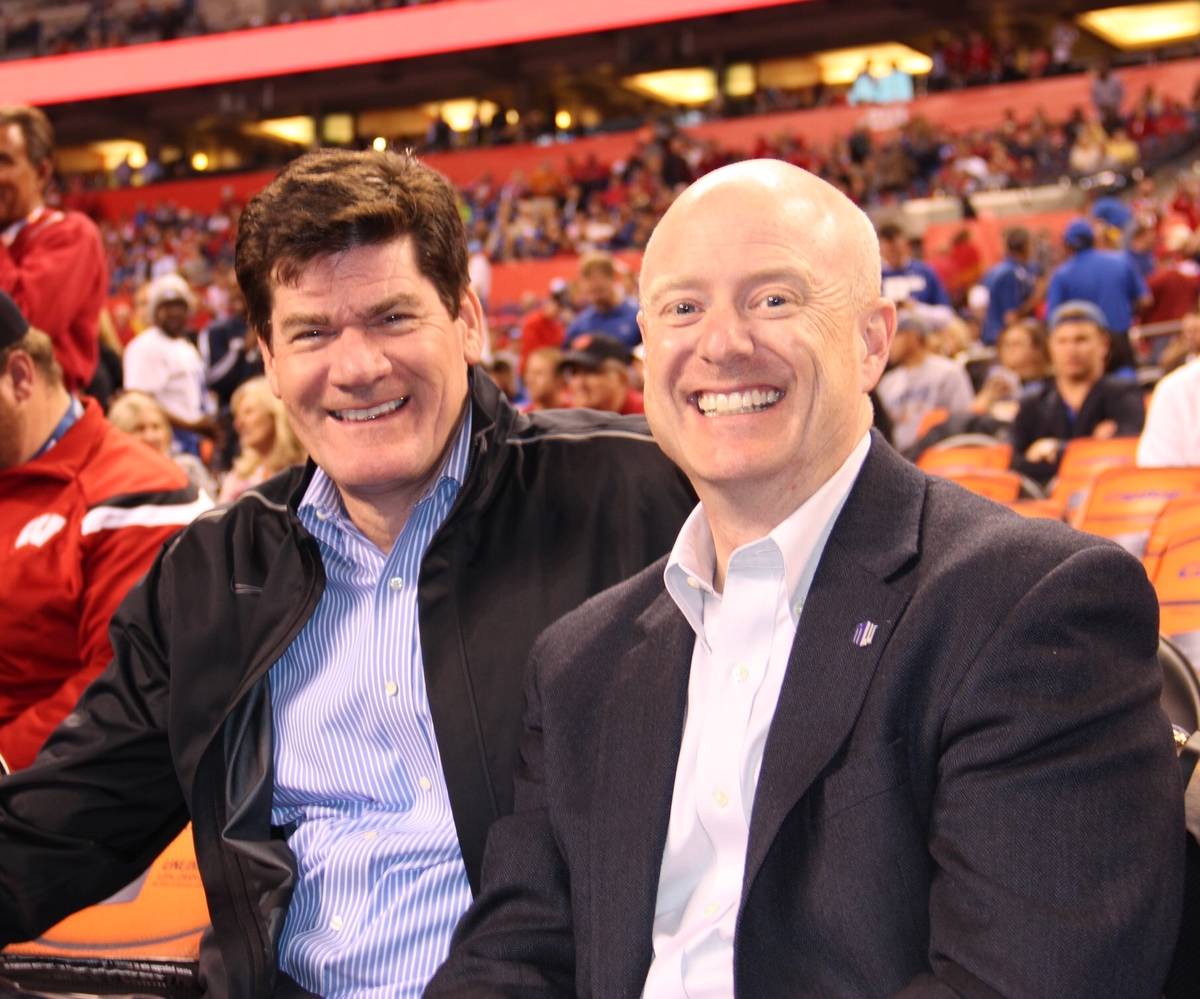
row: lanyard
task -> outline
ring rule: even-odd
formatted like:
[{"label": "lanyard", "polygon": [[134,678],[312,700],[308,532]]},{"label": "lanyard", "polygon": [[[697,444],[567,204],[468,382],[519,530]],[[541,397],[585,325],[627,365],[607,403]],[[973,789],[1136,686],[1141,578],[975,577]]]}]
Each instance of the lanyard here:
[{"label": "lanyard", "polygon": [[53,448],[83,414],[84,410],[82,405],[77,398],[72,397],[70,404],[66,412],[52,431],[49,437],[29,460],[33,460],[41,456]]}]

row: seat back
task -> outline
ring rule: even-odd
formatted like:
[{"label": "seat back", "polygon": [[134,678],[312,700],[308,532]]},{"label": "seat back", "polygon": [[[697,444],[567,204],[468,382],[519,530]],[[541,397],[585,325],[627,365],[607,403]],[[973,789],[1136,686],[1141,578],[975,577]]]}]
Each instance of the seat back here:
[{"label": "seat back", "polygon": [[1163,675],[1163,687],[1159,703],[1172,724],[1189,732],[1200,729],[1200,678],[1194,665],[1178,646],[1165,637],[1160,635],[1158,659]]},{"label": "seat back", "polygon": [[1008,470],[979,469],[957,471],[951,470],[941,473],[944,477],[977,494],[998,502],[1007,503],[1014,501],[1020,495],[1022,479],[1018,473]]},{"label": "seat back", "polygon": [[1193,663],[1200,663],[1200,532],[1172,536],[1163,550],[1153,582],[1158,598],[1160,613],[1160,632],[1170,638]]},{"label": "seat back", "polygon": [[932,474],[944,474],[950,471],[1007,470],[1011,463],[1012,448],[1010,444],[996,441],[987,445],[973,446],[931,447],[922,452],[917,461],[918,467]]},{"label": "seat back", "polygon": [[1200,534],[1200,494],[1192,494],[1177,497],[1169,501],[1155,520],[1148,537],[1142,559],[1149,579],[1154,580],[1163,553],[1172,537],[1176,535]]},{"label": "seat back", "polygon": [[174,996],[199,995],[197,973],[201,937],[210,923],[196,862],[190,825],[161,854],[142,877],[106,901],[69,916],[35,940],[11,945],[0,953],[0,976],[28,988],[89,993],[119,992]]},{"label": "seat back", "polygon": [[1154,523],[1170,501],[1180,497],[1200,494],[1200,467],[1192,468],[1110,468],[1100,473],[1093,482],[1079,516],[1077,526],[1082,530],[1115,540],[1133,554],[1142,557]]},{"label": "seat back", "polygon": [[1066,445],[1056,478],[1050,492],[1050,497],[1068,517],[1082,505],[1091,484],[1100,473],[1109,468],[1135,465],[1137,442],[1137,437],[1121,437],[1108,439],[1092,438],[1079,438],[1069,441]]},{"label": "seat back", "polygon": [[915,440],[919,441],[934,428],[945,422],[949,417],[949,410],[941,407],[935,407],[924,413],[919,422],[916,432]]}]

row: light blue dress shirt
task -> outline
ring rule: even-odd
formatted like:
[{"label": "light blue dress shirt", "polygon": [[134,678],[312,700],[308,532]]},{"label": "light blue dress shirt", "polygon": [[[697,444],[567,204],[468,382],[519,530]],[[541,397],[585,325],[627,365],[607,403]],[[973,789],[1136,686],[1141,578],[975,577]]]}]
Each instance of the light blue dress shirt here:
[{"label": "light blue dress shirt", "polygon": [[300,504],[298,517],[319,543],[327,581],[315,613],[269,673],[273,715],[275,776],[272,823],[287,828],[299,875],[279,944],[279,967],[308,990],[325,997],[417,997],[447,953],[451,932],[471,899],[428,703],[418,625],[417,582],[423,554],[450,510],[467,472],[470,437],[469,410],[440,475],[415,507],[389,554],[382,553],[350,522],[334,483],[318,468]]}]

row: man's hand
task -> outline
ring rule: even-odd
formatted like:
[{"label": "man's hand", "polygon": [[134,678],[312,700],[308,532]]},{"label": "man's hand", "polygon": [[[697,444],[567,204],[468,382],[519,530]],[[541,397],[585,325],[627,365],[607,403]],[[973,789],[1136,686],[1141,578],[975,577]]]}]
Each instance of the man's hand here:
[{"label": "man's hand", "polygon": [[1044,437],[1033,442],[1025,452],[1025,458],[1031,462],[1053,462],[1057,457],[1061,443],[1058,439],[1050,437]]},{"label": "man's hand", "polygon": [[1109,419],[1100,422],[1094,429],[1092,436],[1099,439],[1110,439],[1116,436],[1118,431],[1118,426],[1115,420]]}]

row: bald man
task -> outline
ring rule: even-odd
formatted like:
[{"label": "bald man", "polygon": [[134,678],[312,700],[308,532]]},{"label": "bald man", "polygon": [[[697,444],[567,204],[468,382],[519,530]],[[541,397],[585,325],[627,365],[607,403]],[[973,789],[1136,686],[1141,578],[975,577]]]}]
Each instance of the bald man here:
[{"label": "bald man", "polygon": [[1169,726],[1158,707],[1155,600],[1137,563],[1113,546],[1050,523],[1029,521],[914,469],[872,432],[868,394],[882,373],[895,327],[895,308],[880,295],[878,243],[865,216],[830,185],[781,162],[753,161],[712,172],[685,192],[664,216],[645,253],[639,318],[646,348],[646,413],[660,447],[686,472],[701,499],[667,558],[582,606],[545,632],[533,651],[514,814],[491,827],[480,894],[427,995],[666,997],[1158,995],[1177,931],[1182,875],[1182,806]]}]

